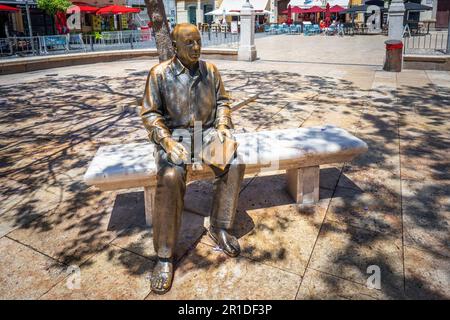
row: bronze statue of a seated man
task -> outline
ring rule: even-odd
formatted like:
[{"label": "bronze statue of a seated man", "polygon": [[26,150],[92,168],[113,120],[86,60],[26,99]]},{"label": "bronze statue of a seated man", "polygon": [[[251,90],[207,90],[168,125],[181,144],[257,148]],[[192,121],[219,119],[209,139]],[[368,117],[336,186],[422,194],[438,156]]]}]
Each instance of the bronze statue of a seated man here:
[{"label": "bronze statue of a seated man", "polygon": [[[170,289],[173,277],[173,265],[174,251],[181,223],[186,185],[186,166],[194,156],[193,149],[189,150],[171,135],[175,129],[185,129],[193,133],[194,123],[201,123],[202,130],[215,129],[221,142],[228,138],[233,138],[231,133],[232,125],[229,98],[216,66],[210,63],[200,60],[201,38],[197,28],[190,24],[178,24],[171,33],[176,56],[153,67],[149,72],[141,112],[142,120],[152,142],[156,144],[157,181],[153,218],[153,241],[158,260],[152,273],[151,288],[156,293],[165,293]],[[211,215],[211,225],[207,233],[227,255],[234,257],[240,253],[240,247],[237,239],[229,233],[234,221],[239,192],[245,169],[244,165],[238,164],[233,160],[222,170],[210,165],[215,174],[213,204]]]}]

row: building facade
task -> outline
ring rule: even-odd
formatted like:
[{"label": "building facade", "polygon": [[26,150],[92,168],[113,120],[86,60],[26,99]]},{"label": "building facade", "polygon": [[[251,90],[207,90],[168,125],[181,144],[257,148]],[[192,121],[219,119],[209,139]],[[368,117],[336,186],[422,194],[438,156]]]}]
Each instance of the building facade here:
[{"label": "building facade", "polygon": [[47,35],[56,33],[54,17],[47,14],[44,11],[37,8],[36,0],[0,0],[0,4],[16,7],[20,10],[16,12],[4,12],[0,13],[0,38],[8,36],[28,36],[30,31],[27,14],[27,8],[28,6],[29,15],[32,28],[31,28],[33,35]]},{"label": "building facade", "polygon": [[211,23],[214,18],[213,16],[205,15],[207,13],[214,10],[219,8],[222,0],[177,0],[176,3],[176,19],[177,23],[190,23],[196,25],[200,23]]},{"label": "building facade", "polygon": [[[167,19],[169,19],[172,25],[176,23],[176,1],[174,0],[163,0],[163,2]],[[148,22],[149,20],[146,7],[145,2],[144,0],[124,0],[128,6],[141,8],[142,11],[139,15],[143,21]]]}]

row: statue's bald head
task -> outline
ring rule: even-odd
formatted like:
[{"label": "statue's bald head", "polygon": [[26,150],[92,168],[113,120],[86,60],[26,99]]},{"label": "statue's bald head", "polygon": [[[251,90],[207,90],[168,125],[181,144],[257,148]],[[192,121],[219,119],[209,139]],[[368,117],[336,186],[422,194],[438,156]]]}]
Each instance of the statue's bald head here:
[{"label": "statue's bald head", "polygon": [[187,23],[182,23],[176,25],[172,32],[172,37],[173,45],[175,49],[176,55],[181,62],[189,68],[195,66],[198,61],[200,57],[201,47],[201,37],[198,28],[194,25]]},{"label": "statue's bald head", "polygon": [[198,28],[195,25],[187,23],[180,23],[182,24],[177,24],[174,28],[172,32],[172,40],[175,42],[179,42],[179,40],[184,40],[187,36],[192,35],[200,35]]}]

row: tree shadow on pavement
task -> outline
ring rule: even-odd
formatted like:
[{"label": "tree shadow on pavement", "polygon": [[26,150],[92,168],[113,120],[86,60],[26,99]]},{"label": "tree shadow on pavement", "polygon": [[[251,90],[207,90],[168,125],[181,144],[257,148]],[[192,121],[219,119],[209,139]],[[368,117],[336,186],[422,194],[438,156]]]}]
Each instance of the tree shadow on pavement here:
[{"label": "tree shadow on pavement", "polygon": [[[347,216],[365,204],[367,198],[376,199],[376,210],[363,212],[361,218],[370,221],[366,226],[351,218],[324,218],[324,224],[314,222],[320,233],[318,241],[327,241],[327,236],[344,237],[338,250],[333,251],[326,262],[337,266],[331,270],[325,264],[318,269],[363,285],[367,265],[376,264],[387,274],[379,293],[388,298],[411,298],[418,297],[445,298],[447,294],[432,289],[425,279],[403,273],[403,247],[397,248],[395,254],[384,249],[382,244],[403,238],[396,227],[381,229],[375,226],[392,223],[385,217],[393,217],[392,225],[400,221],[415,242],[414,246],[437,255],[449,245],[448,204],[443,200],[449,197],[448,156],[449,147],[448,124],[450,90],[429,85],[420,88],[404,86],[390,92],[380,89],[363,90],[351,81],[323,76],[308,76],[286,72],[250,72],[238,70],[227,70],[222,72],[226,87],[231,90],[258,94],[258,98],[233,114],[238,130],[257,130],[317,125],[331,123],[344,128],[366,142],[369,147],[368,153],[345,166],[343,171],[329,172],[334,178],[329,187],[329,196],[323,199],[335,201],[333,210]],[[125,212],[130,200],[121,203],[121,197],[114,192],[102,192],[83,183],[83,174],[100,145],[147,141],[147,135],[137,114],[131,111],[121,111],[115,106],[130,103],[142,97],[147,72],[136,71],[123,77],[67,76],[42,78],[37,81],[0,86],[1,99],[0,130],[0,175],[2,179],[0,229],[5,234],[65,264],[89,265],[93,257],[130,228],[142,224],[142,200],[134,204],[132,211],[122,216],[110,215],[115,205]],[[253,263],[276,263],[286,258],[289,247],[281,247],[261,255]],[[401,194],[395,184],[400,182],[399,166],[408,168],[411,163],[408,180],[411,192]],[[289,205],[275,195],[257,208],[261,209]],[[240,212],[248,228],[262,228],[252,222],[245,205]],[[191,249],[184,259],[194,262],[204,258]],[[131,274],[141,275],[150,271],[129,266],[123,261]],[[216,262],[212,260],[191,266],[206,269]],[[376,178],[377,174],[396,182],[382,185]],[[408,288],[422,288],[405,295],[405,283]],[[279,220],[279,229],[291,222]],[[336,187],[347,190],[340,197]],[[266,177],[258,177],[248,185],[254,184]],[[115,255],[126,254],[114,247]],[[330,280],[330,286],[338,290],[337,284]],[[432,241],[424,240],[427,233]],[[373,172],[374,176],[360,175]],[[259,198],[256,191],[252,196]]]}]

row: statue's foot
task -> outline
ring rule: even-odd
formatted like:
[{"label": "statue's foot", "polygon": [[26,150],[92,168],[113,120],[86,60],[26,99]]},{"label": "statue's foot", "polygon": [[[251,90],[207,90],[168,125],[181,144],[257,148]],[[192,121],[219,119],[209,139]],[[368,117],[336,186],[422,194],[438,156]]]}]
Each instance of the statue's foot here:
[{"label": "statue's foot", "polygon": [[219,228],[211,226],[208,231],[209,236],[213,239],[216,244],[228,255],[232,257],[237,257],[240,253],[240,246],[238,241],[236,237],[228,233],[226,229]]},{"label": "statue's foot", "polygon": [[158,294],[163,294],[169,291],[171,287],[173,278],[173,265],[172,260],[159,258],[153,270],[151,278],[151,290]]}]

